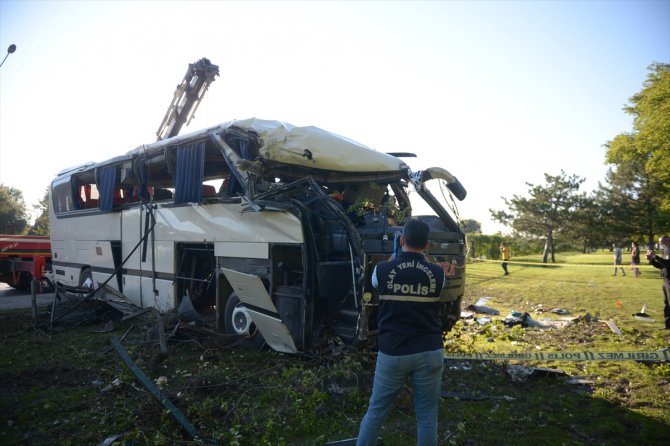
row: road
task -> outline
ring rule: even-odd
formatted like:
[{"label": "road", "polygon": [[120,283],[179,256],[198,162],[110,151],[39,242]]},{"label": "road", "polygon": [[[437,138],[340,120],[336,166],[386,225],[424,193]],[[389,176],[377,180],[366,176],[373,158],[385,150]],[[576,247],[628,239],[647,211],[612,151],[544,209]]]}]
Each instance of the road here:
[{"label": "road", "polygon": [[[3,311],[11,309],[28,308],[32,306],[30,293],[22,290],[17,290],[3,283],[0,283],[0,311]],[[46,306],[52,304],[54,297],[54,292],[37,294],[37,306]]]}]

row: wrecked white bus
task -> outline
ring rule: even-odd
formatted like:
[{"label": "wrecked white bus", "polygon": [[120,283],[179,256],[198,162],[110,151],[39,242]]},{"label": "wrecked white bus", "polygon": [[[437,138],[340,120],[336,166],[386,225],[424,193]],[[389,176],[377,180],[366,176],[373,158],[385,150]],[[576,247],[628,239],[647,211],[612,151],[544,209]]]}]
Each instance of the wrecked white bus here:
[{"label": "wrecked white bus", "polygon": [[[229,122],[212,128],[143,145],[117,158],[62,170],[50,186],[50,231],[54,280],[67,287],[106,285],[133,305],[167,311],[178,308],[184,299],[221,331],[244,336],[249,344],[259,346],[266,343],[275,350],[290,353],[310,351],[331,334],[352,345],[375,333],[377,294],[369,278],[377,261],[388,258],[394,250],[394,236],[408,217],[418,217],[431,227],[429,258],[443,266],[448,280],[442,298],[447,329],[458,319],[464,290],[465,239],[459,225],[426,184],[441,183],[441,193],[463,199],[466,193],[458,180],[439,167],[413,173],[398,154],[385,154],[316,127],[295,127],[282,122],[252,119]],[[414,215],[409,195],[424,201],[431,215]]]}]

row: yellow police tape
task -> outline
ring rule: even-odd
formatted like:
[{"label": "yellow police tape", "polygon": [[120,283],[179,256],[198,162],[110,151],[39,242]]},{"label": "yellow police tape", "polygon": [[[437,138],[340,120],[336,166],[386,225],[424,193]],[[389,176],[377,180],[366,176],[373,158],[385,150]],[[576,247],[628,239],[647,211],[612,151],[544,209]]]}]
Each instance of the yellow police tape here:
[{"label": "yellow police tape", "polygon": [[670,361],[670,349],[642,352],[592,352],[588,351],[578,352],[559,352],[515,353],[454,353],[444,352],[444,359],[479,360],[510,360],[533,361]]},{"label": "yellow police tape", "polygon": [[[615,264],[599,264],[557,263],[524,262],[514,261],[509,261],[509,260],[504,263],[511,265],[519,265],[539,267],[578,267],[601,268],[614,268]],[[652,269],[656,269],[653,265],[647,264],[641,264],[634,266],[629,263],[619,265],[615,265],[617,269],[621,267],[625,268]],[[503,260],[498,260],[478,258],[469,258],[468,262],[472,264],[481,263],[495,263],[499,264],[503,263]]]}]

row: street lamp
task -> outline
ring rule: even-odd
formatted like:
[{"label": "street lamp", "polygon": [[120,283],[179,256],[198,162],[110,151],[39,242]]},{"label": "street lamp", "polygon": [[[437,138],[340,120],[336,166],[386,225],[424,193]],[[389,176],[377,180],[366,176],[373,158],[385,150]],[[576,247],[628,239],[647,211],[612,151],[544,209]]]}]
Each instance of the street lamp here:
[{"label": "street lamp", "polygon": [[9,55],[10,54],[15,52],[16,50],[16,46],[15,44],[11,44],[8,48],[7,50],[7,54],[4,58],[2,62],[0,63],[0,67],[2,66]]}]

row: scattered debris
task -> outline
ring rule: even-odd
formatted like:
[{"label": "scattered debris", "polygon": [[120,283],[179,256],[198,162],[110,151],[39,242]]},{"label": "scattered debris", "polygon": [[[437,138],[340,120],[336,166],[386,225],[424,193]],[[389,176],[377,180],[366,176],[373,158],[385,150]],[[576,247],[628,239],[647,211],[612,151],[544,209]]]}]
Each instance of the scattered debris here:
[{"label": "scattered debris", "polygon": [[201,438],[196,428],[171,401],[144,373],[132,360],[116,337],[113,337],[111,341],[112,345],[127,367],[144,386],[154,398],[162,404],[175,419],[188,433],[194,439]]},{"label": "scattered debris", "polygon": [[100,442],[97,446],[110,446],[115,443],[116,440],[122,437],[122,435],[121,434],[117,434],[106,438],[104,441]]},{"label": "scattered debris", "polygon": [[500,396],[491,396],[484,394],[477,394],[479,395],[460,393],[456,392],[442,391],[440,395],[444,398],[452,398],[461,401],[472,401],[497,400],[513,401],[517,398],[510,396],[506,395]]},{"label": "scattered debris", "polygon": [[475,319],[479,325],[485,325],[491,323],[491,318],[487,317],[480,317]]},{"label": "scattered debris", "polygon": [[507,374],[509,375],[514,382],[521,383],[525,382],[530,378],[557,377],[566,373],[556,369],[534,367],[530,367],[519,365],[508,365],[506,369]]},{"label": "scattered debris", "polygon": [[146,313],[150,311],[152,311],[152,307],[145,307],[133,313],[125,315],[121,320],[124,321],[131,319]]},{"label": "scattered debris", "polygon": [[516,311],[512,311],[508,315],[503,322],[505,326],[511,327],[516,325],[520,325],[522,323],[523,313]]},{"label": "scattered debris", "polygon": [[447,368],[451,371],[471,371],[473,367],[471,363],[467,362],[458,362],[448,361],[446,362]]},{"label": "scattered debris", "polygon": [[587,313],[583,316],[579,316],[570,320],[574,323],[584,322],[589,323],[593,322],[597,322],[599,319],[589,313]]},{"label": "scattered debris", "polygon": [[618,326],[616,325],[614,321],[601,321],[605,324],[612,330],[612,332],[618,335],[622,335],[622,333]]},{"label": "scattered debris", "polygon": [[572,322],[569,320],[559,320],[549,319],[543,318],[545,319],[541,319],[542,328],[564,328]]},{"label": "scattered debris", "polygon": [[573,376],[575,377],[570,377],[564,380],[564,382],[568,384],[579,385],[593,385],[597,384],[597,381],[589,377],[577,376]]},{"label": "scattered debris", "polygon": [[465,309],[473,311],[477,313],[483,314],[498,315],[499,311],[490,307],[484,306],[474,305],[470,305]]},{"label": "scattered debris", "polygon": [[655,322],[655,320],[650,316],[646,313],[647,308],[646,304],[643,304],[643,306],[640,311],[639,313],[634,313],[633,315],[636,319],[641,320],[647,322]]},{"label": "scattered debris", "polygon": [[105,333],[114,331],[115,328],[113,320],[110,320],[101,327],[91,329],[90,332],[95,333]]},{"label": "scattered debris", "polygon": [[106,393],[110,391],[114,388],[119,386],[123,382],[118,378],[115,379],[115,380],[111,382],[111,383],[100,390],[102,393]]},{"label": "scattered debris", "polygon": [[357,438],[350,438],[352,439],[338,440],[326,443],[324,443],[324,446],[351,446],[356,444],[357,440]]},{"label": "scattered debris", "polygon": [[568,310],[557,308],[555,309],[550,310],[550,312],[557,314],[564,315],[568,315],[572,313]]},{"label": "scattered debris", "polygon": [[198,322],[202,321],[202,317],[193,306],[188,290],[186,294],[187,295],[183,296],[177,311],[179,315],[180,319],[186,322]]},{"label": "scattered debris", "polygon": [[156,320],[156,327],[158,332],[160,349],[162,354],[167,354],[168,352],[167,343],[162,315],[155,307],[153,312],[155,316]]}]

